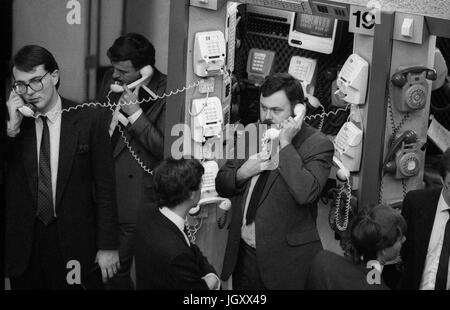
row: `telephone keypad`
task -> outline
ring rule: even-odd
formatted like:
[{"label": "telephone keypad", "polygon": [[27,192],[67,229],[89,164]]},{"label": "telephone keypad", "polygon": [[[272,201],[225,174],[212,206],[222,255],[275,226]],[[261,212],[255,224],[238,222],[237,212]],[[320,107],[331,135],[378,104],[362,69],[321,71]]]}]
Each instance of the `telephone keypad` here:
[{"label": "telephone keypad", "polygon": [[252,65],[252,70],[255,71],[259,72],[263,72],[265,59],[266,58],[266,54],[262,53],[255,53],[253,54]]}]

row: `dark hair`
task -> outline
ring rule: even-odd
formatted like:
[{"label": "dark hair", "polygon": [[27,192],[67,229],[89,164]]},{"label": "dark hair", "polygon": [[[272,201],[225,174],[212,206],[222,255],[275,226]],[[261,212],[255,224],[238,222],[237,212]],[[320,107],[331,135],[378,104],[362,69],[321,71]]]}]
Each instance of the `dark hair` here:
[{"label": "dark hair", "polygon": [[276,73],[273,75],[266,77],[264,82],[261,87],[261,93],[263,97],[269,96],[280,90],[284,90],[287,97],[293,106],[298,103],[304,103],[305,99],[302,87],[300,81],[296,79],[291,75],[287,73]]},{"label": "dark hair", "polygon": [[[21,71],[26,72],[31,72],[36,66],[43,65],[45,70],[51,73],[60,69],[54,57],[48,50],[43,47],[35,45],[26,45],[19,50],[16,54],[13,59],[13,67]],[[60,79],[56,86],[57,90],[60,84]]]},{"label": "dark hair", "polygon": [[351,241],[355,251],[355,258],[358,263],[358,258],[362,256],[364,262],[369,262],[368,261],[377,259],[377,252],[386,248],[393,246],[400,238],[406,234],[407,225],[405,220],[399,212],[390,207],[383,204],[372,204],[359,212],[352,224],[351,231]]},{"label": "dark hair", "polygon": [[189,198],[190,192],[199,190],[201,184],[202,176],[204,173],[204,169],[201,163],[196,159],[185,159],[187,158],[176,159],[169,157],[161,162],[161,164],[155,169],[154,174],[155,190],[159,200],[158,205],[160,206],[173,207]]},{"label": "dark hair", "polygon": [[442,160],[440,161],[439,172],[443,179],[445,179],[447,173],[450,173],[450,147],[446,149],[442,156]]},{"label": "dark hair", "polygon": [[130,60],[134,68],[138,70],[147,65],[154,66],[155,62],[155,49],[153,45],[143,36],[139,34],[135,33],[128,33],[116,39],[112,46],[108,49],[107,54],[110,60],[114,62]]}]

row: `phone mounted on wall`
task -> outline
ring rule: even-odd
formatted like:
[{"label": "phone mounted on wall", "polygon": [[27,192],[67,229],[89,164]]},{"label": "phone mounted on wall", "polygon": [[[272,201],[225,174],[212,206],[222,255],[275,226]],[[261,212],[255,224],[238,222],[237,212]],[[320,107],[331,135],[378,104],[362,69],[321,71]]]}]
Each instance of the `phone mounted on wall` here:
[{"label": "phone mounted on wall", "polygon": [[436,70],[422,66],[413,66],[405,69],[401,69],[392,76],[391,81],[394,86],[394,102],[398,111],[405,112],[422,109],[425,107],[427,99],[429,86],[426,80],[434,81],[437,77]]},{"label": "phone mounted on wall", "polygon": [[395,174],[396,179],[401,179],[416,176],[420,170],[420,159],[419,155],[420,147],[416,133],[411,130],[407,130],[394,140],[387,154],[383,164],[383,170],[387,173]]}]

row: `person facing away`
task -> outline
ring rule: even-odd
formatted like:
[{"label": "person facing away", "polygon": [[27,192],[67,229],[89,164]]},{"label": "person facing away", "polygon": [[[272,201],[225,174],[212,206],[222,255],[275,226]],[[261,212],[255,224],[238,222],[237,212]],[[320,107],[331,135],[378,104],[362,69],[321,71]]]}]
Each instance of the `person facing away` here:
[{"label": "person facing away", "polygon": [[[263,170],[273,166],[273,160],[264,156],[253,156],[243,159],[230,159],[220,168],[215,181],[218,194],[232,200],[233,209],[221,278],[227,281],[232,274],[233,288],[238,289],[303,289],[309,265],[316,254],[322,247],[316,226],[317,202],[329,176],[334,150],[332,142],[324,135],[304,122],[304,115],[294,119],[294,107],[298,104],[303,104],[305,99],[300,81],[286,73],[278,73],[267,77],[261,87],[260,104],[260,123],[281,129],[278,140],[278,163],[276,168],[271,170]],[[246,140],[246,147],[255,142]]]},{"label": "person facing away", "polygon": [[405,240],[406,223],[400,212],[380,203],[379,205],[371,205],[359,211],[353,221],[350,229],[350,233],[353,255],[349,257],[344,257],[326,250],[319,252],[312,263],[305,288],[313,290],[390,290],[383,278],[382,274],[384,267],[398,261],[402,244]]},{"label": "person facing away", "polygon": [[140,209],[136,240],[136,281],[137,289],[188,290],[220,289],[220,281],[214,269],[203,255],[198,247],[188,239],[185,227],[186,216],[191,208],[197,206],[201,195],[201,184],[204,168],[197,159],[175,159],[171,157],[162,162],[155,170],[155,189],[159,198],[158,203],[151,206],[145,205]]},{"label": "person facing away", "polygon": [[[113,112],[107,109],[108,119],[107,124],[111,137],[116,175],[117,201],[119,220],[119,232],[120,246],[119,250],[121,266],[120,270],[108,284],[108,289],[134,289],[134,284],[130,275],[134,254],[134,239],[138,208],[141,204],[150,202],[154,200],[153,180],[151,174],[147,172],[152,169],[163,159],[164,141],[165,98],[159,98],[165,93],[167,77],[155,67],[155,47],[143,36],[136,33],[129,33],[116,39],[107,52],[113,68],[105,73],[99,97],[101,102],[107,102],[106,96],[110,90],[110,85],[116,83],[123,92],[109,94],[110,102],[123,104]],[[135,82],[144,77],[145,79],[134,89],[128,89],[127,84]],[[136,160],[131,152],[137,156],[141,163]],[[131,149],[126,145],[127,141]]]},{"label": "person facing away", "polygon": [[408,226],[407,240],[401,254],[404,262],[404,271],[400,278],[399,285],[399,289],[418,290],[450,290],[450,268],[449,264],[450,246],[450,148],[443,153],[440,163],[439,173],[442,181],[443,187],[426,189],[414,190],[407,193],[403,202],[402,210],[402,214],[406,219]]},{"label": "person facing away", "polygon": [[[77,104],[59,96],[60,70],[54,56],[45,48],[34,45],[28,45],[21,48],[14,57],[12,70],[13,88],[7,103],[9,118],[7,125],[8,140],[7,144],[6,199],[5,217],[6,221],[5,244],[6,275],[10,277],[12,289],[46,289],[101,288],[101,281],[97,281],[100,271],[104,282],[115,274],[119,266],[117,227],[117,217],[112,150],[107,130],[102,124],[101,114],[98,110],[87,108],[61,112]],[[19,111],[26,105],[35,112],[33,117],[26,117]],[[71,278],[68,274],[69,268],[80,271]]]}]

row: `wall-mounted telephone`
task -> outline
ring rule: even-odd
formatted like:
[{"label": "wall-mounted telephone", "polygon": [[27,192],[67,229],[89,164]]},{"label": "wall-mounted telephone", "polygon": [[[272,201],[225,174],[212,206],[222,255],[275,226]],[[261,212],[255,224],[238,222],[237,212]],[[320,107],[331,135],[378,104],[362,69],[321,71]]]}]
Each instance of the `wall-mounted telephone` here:
[{"label": "wall-mounted telephone", "polygon": [[[141,78],[135,81],[128,85],[126,86],[131,90],[139,86],[143,86],[153,74],[153,68],[149,65],[145,66],[140,69]],[[123,92],[124,88],[119,84],[111,84],[110,87],[111,91],[118,93]],[[146,87],[144,88],[148,91]]]},{"label": "wall-mounted telephone", "polygon": [[430,80],[432,81],[436,80],[437,76],[436,70],[421,66],[415,66],[405,69],[401,69],[392,76],[391,81],[394,86],[394,103],[399,111],[404,112],[421,109],[425,108],[429,86],[426,80]]},{"label": "wall-mounted telephone", "polygon": [[198,32],[195,34],[194,51],[193,55],[194,73],[198,76],[203,77],[219,75],[223,74],[225,69],[226,53],[226,46],[224,34],[221,31],[217,30],[215,31]]},{"label": "wall-mounted telephone", "polygon": [[[260,155],[264,158],[270,158],[271,155],[273,151],[273,141],[277,139],[278,139],[281,130],[273,127],[266,130],[266,131],[263,135],[261,143],[261,151]],[[296,104],[294,111],[295,116],[294,119],[297,122],[304,117],[306,112],[306,108],[304,104]]]},{"label": "wall-mounted telephone", "polygon": [[402,133],[398,138],[393,141],[384,161],[383,165],[383,169],[385,172],[394,174],[397,179],[412,177],[418,174],[420,169],[420,161],[419,154],[420,148],[416,134],[413,130],[409,130]]},{"label": "wall-mounted telephone", "polygon": [[362,139],[363,133],[362,129],[358,128],[352,121],[344,123],[334,140],[335,152],[335,157],[340,160],[345,168],[350,172],[359,171],[361,158],[362,146]]},{"label": "wall-mounted telephone", "polygon": [[353,54],[348,57],[345,63],[338,75],[337,82],[337,90],[335,93],[339,99],[341,99],[351,104],[364,104],[366,96],[367,85],[368,81],[368,70],[369,66],[368,62],[358,55],[357,54]]},{"label": "wall-mounted telephone", "polygon": [[314,87],[317,69],[317,60],[315,59],[298,56],[293,56],[290,61],[288,72],[290,74],[301,82],[303,89],[304,94],[314,94]]},{"label": "wall-mounted telephone", "polygon": [[222,107],[220,99],[217,97],[211,97],[207,98],[194,99],[192,102],[192,107],[190,113],[193,120],[193,131],[192,136],[194,141],[199,142],[204,142],[210,138],[220,138],[222,130],[223,118]]},{"label": "wall-mounted telephone", "polygon": [[219,228],[223,228],[227,220],[228,212],[231,207],[231,202],[229,199],[220,197],[218,195],[215,188],[215,179],[219,170],[218,165],[215,161],[206,161],[202,163],[205,170],[205,172],[202,178],[201,198],[196,207],[192,208],[189,212],[190,215],[193,216],[197,215],[200,211],[201,207],[211,204],[216,204],[218,208],[216,212],[221,214],[217,217],[217,221]]},{"label": "wall-mounted telephone", "polygon": [[271,74],[273,71],[275,55],[275,52],[268,50],[264,50],[260,49],[252,48],[249,52],[247,63],[247,69],[248,79],[256,85],[261,85],[264,81],[265,77]]}]

